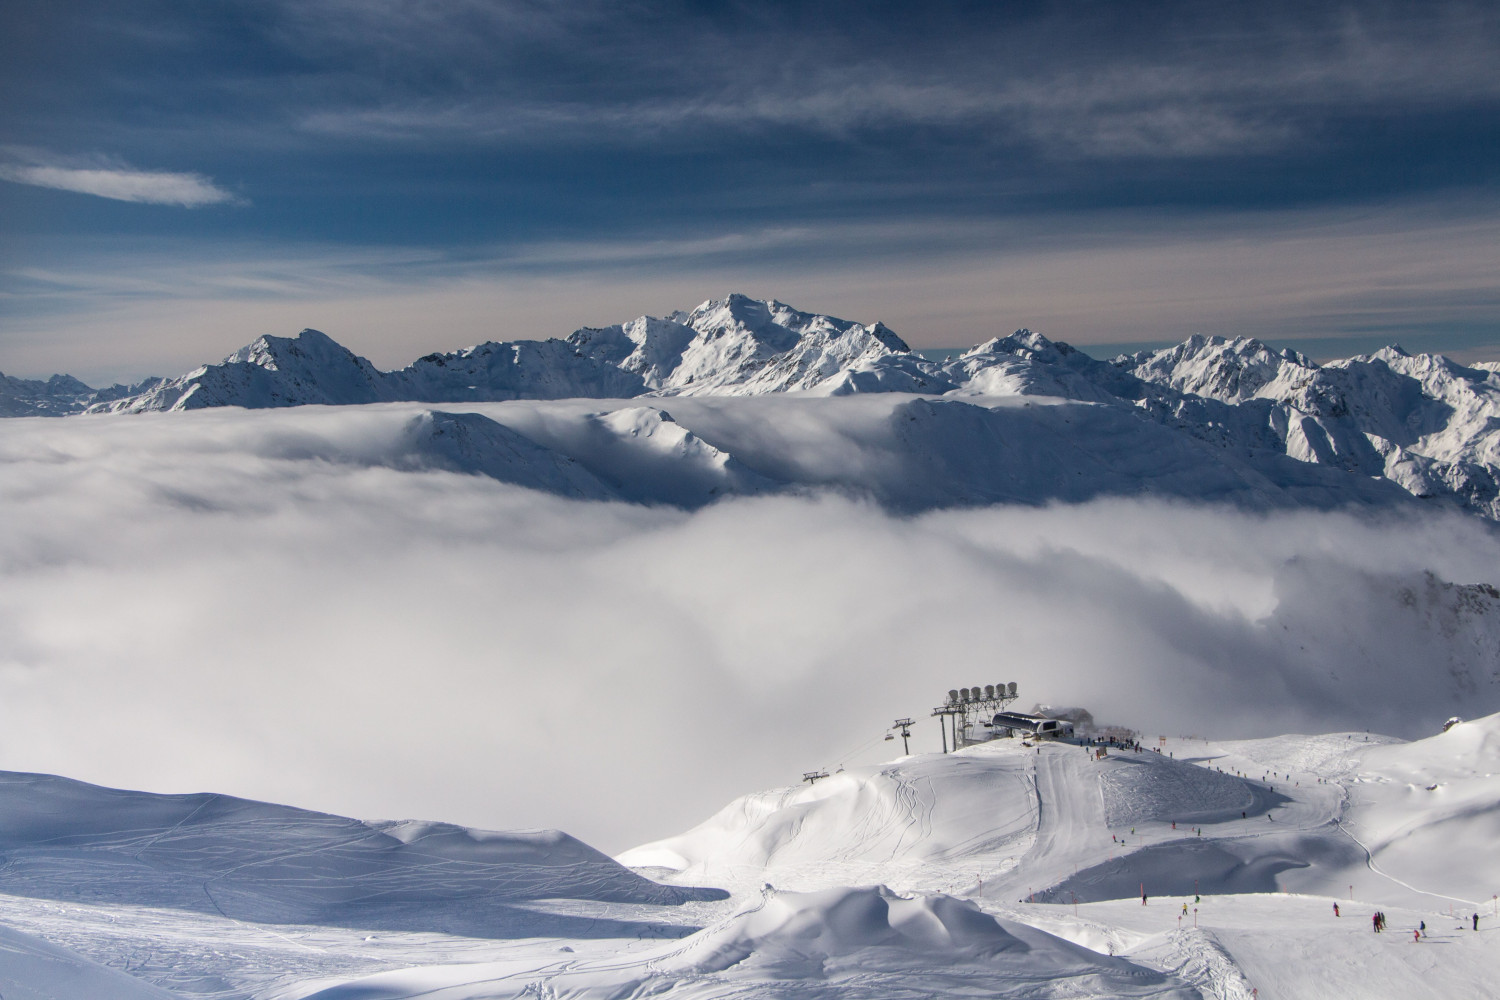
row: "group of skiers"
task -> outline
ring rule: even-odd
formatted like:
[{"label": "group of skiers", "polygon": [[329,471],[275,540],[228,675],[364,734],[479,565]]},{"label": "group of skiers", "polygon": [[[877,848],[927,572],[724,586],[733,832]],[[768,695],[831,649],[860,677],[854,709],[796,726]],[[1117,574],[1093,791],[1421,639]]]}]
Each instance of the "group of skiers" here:
[{"label": "group of skiers", "polygon": [[[1377,911],[1372,914],[1372,928],[1375,933],[1380,933],[1386,929],[1386,915],[1381,911]],[[1419,921],[1419,927],[1413,930],[1414,942],[1420,942],[1422,938],[1426,936],[1426,928],[1425,921]],[[1471,919],[1472,930],[1478,932],[1479,913],[1473,912]],[[1339,903],[1333,902],[1333,916],[1340,917]]]}]

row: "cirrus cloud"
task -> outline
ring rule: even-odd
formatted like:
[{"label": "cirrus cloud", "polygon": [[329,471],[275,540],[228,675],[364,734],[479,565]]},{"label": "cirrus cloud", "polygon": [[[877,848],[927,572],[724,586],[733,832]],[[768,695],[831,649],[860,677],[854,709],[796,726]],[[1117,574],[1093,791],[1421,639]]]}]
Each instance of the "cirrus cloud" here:
[{"label": "cirrus cloud", "polygon": [[215,204],[236,203],[241,200],[206,177],[198,173],[139,170],[114,161],[84,165],[64,162],[47,162],[28,157],[31,161],[0,163],[0,179],[16,183],[92,195],[118,201],[196,208]]}]

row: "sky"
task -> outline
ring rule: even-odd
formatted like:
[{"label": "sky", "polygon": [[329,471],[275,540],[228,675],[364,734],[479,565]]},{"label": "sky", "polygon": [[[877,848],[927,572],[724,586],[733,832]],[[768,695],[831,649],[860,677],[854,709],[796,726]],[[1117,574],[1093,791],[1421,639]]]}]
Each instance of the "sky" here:
[{"label": "sky", "polygon": [[1500,9],[1491,3],[999,3],[401,2],[393,0],[0,3],[0,372],[31,377],[65,370],[95,383],[181,372],[259,337],[315,326],[385,367],[484,340],[540,337],[675,310],[734,290],[866,322],[883,319],[917,348],[963,346],[1024,326],[1100,353],[1202,333],[1254,336],[1334,358],[1392,343],[1474,359],[1500,356]]}]

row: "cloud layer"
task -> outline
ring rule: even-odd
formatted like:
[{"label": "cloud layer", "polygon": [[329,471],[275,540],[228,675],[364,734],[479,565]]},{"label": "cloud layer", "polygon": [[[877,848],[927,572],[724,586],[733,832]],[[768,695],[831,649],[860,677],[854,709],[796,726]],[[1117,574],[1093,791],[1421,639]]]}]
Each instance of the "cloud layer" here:
[{"label": "cloud layer", "polygon": [[1455,612],[1440,581],[1492,583],[1500,542],[1482,523],[1452,516],[1397,521],[1340,514],[1250,515],[1222,509],[1114,501],[1045,509],[993,508],[898,518],[857,500],[815,496],[725,502],[693,514],[661,508],[564,501],[475,477],[391,467],[407,409],[378,407],[11,422],[0,453],[0,753],[6,766],[156,790],[220,790],[365,816],[428,816],[499,828],[558,826],[612,851],[689,826],[733,795],[889,749],[880,734],[898,716],[920,717],[914,750],[938,748],[926,711],[952,686],[1015,680],[1029,701],[1084,704],[1101,717],[1153,731],[1247,735],[1354,727],[1421,735],[1447,716],[1496,709],[1493,681],[1472,669],[1472,692],[1451,674],[1495,639],[1493,622]]}]

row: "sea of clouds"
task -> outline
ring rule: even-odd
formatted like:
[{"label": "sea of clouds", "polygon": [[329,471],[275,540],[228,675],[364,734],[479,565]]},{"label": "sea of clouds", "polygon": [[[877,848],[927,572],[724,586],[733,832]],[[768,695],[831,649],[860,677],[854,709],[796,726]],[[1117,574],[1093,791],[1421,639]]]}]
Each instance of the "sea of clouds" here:
[{"label": "sea of clouds", "polygon": [[1486,521],[1447,512],[1262,512],[1134,499],[893,514],[847,493],[729,499],[700,509],[567,500],[471,475],[417,468],[396,452],[409,407],[313,408],[6,421],[0,439],[0,766],[156,791],[219,791],[371,818],[427,817],[493,828],[559,827],[612,852],[689,827],[738,793],[798,781],[803,771],[895,755],[882,733],[897,716],[916,717],[913,751],[938,750],[938,726],[927,715],[951,687],[1016,680],[1026,709],[1036,702],[1087,706],[1100,719],[1159,733],[1231,736],[1368,728],[1413,738],[1433,731],[1449,713],[1476,716],[1500,709],[1493,664],[1500,622],[1493,600],[1445,584],[1500,583],[1500,538]]}]

